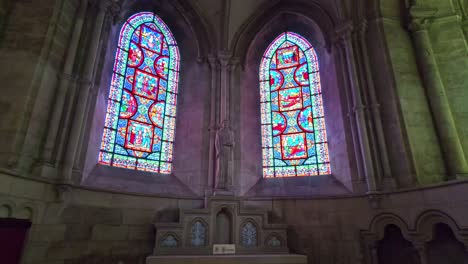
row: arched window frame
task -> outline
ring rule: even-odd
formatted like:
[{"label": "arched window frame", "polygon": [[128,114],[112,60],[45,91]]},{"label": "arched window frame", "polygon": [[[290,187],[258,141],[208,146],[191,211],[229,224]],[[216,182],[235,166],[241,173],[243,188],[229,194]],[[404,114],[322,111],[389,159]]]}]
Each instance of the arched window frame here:
[{"label": "arched window frame", "polygon": [[[284,32],[273,41],[266,50],[262,58],[259,71],[260,89],[261,125],[262,145],[263,178],[327,175],[331,174],[330,163],[321,88],[319,65],[315,49],[304,37],[292,32]],[[297,54],[298,58],[295,68],[294,73],[290,74],[297,85],[289,87],[283,87],[285,78],[282,74],[278,75],[280,83],[278,84],[278,78],[273,78],[272,73],[282,70],[277,68],[271,68],[277,66],[277,54],[279,50],[287,49],[285,43],[291,44],[293,54]],[[299,94],[298,98],[303,107],[289,111],[284,105],[275,104],[274,100],[280,97],[280,92],[286,89],[296,89]],[[289,137],[299,142],[303,141],[302,155],[300,159],[297,155],[287,160],[284,151],[283,142],[287,144]],[[291,132],[287,120],[291,120],[295,118],[296,132]],[[305,116],[310,116],[308,127],[298,121]],[[305,79],[299,80],[297,73],[300,70],[307,75],[307,85]],[[287,117],[281,113],[285,112],[298,112]],[[292,155],[295,146],[290,146]],[[309,114],[307,114],[307,107],[310,107]],[[279,123],[282,118],[283,126]],[[281,151],[277,151],[279,145]],[[307,65],[304,72],[304,65]]]},{"label": "arched window frame", "polygon": [[[98,160],[100,164],[117,167],[163,174],[170,174],[172,170],[173,145],[175,136],[175,124],[177,101],[180,56],[177,44],[171,32],[165,23],[156,15],[150,12],[141,12],[133,15],[124,23],[120,32],[111,82],[103,133]],[[146,103],[145,107],[147,116],[140,115],[147,121],[132,120],[133,116],[140,112],[142,104],[140,99],[135,103],[137,108],[130,117],[121,117],[121,106],[124,93],[131,94],[135,100],[137,94],[133,90],[139,88],[137,83],[136,70],[143,64],[147,64],[146,60],[139,57],[139,65],[129,66],[130,46],[134,45],[136,39],[141,54],[149,54],[148,49],[143,48],[140,37],[136,32],[142,28],[150,31],[144,33],[156,32],[153,36],[161,35],[160,41],[159,54],[154,53],[148,61],[153,67],[152,73],[141,71],[143,77],[152,75],[158,84],[148,96],[155,97],[151,98],[137,97],[143,98]],[[141,148],[127,144],[128,130],[131,121],[133,121],[152,134],[149,147]],[[126,69],[133,68],[133,77]],[[133,83],[127,80],[131,76]],[[164,65],[158,64],[160,59]],[[168,56],[167,63],[163,60]],[[127,89],[130,84],[131,92]],[[163,115],[156,115],[163,111]],[[168,49],[163,48],[165,43]],[[160,85],[165,82],[166,86]],[[123,141],[124,146],[119,144]],[[123,125],[126,119],[127,123]]]}]

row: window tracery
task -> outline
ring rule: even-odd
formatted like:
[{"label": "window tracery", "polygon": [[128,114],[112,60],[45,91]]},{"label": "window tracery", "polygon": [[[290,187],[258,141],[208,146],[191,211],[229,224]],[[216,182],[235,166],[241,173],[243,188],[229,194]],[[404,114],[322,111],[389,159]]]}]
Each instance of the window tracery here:
[{"label": "window tracery", "polygon": [[156,15],[150,12],[141,12],[130,17],[122,27],[119,37],[108,101],[106,116],[99,157],[99,163],[106,165],[130,169],[167,174],[172,173],[172,165],[173,145],[175,134],[175,128],[177,93],[180,57],[176,41],[165,23]]},{"label": "window tracery", "polygon": [[304,37],[292,32],[285,32],[276,38],[267,49],[263,56],[260,67],[261,130],[262,136],[263,175],[266,178],[325,175],[331,174],[327,139],[318,61],[316,53],[311,44]]}]

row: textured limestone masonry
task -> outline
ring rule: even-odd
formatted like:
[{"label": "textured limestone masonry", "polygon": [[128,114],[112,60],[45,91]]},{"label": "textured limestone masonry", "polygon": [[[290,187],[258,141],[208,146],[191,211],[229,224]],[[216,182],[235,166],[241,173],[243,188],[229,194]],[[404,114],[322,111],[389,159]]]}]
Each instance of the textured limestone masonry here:
[{"label": "textured limestone masonry", "polygon": [[[65,203],[58,201],[53,185],[20,179],[2,174],[0,178],[1,186],[6,186],[0,190],[0,206],[9,205],[14,214],[25,206],[33,208],[33,224],[26,247],[22,263],[29,264],[57,262],[66,260],[72,263],[115,263],[115,261],[143,261],[147,256],[152,254],[154,243],[154,234],[153,223],[163,221],[172,222],[178,219],[177,214],[170,214],[180,208],[202,208],[203,200],[183,200],[132,195],[72,188],[69,200]],[[356,234],[356,230],[368,230],[371,221],[375,216],[385,212],[389,212],[401,218],[409,228],[414,228],[417,217],[430,208],[450,215],[457,224],[465,228],[468,182],[431,188],[383,195],[377,209],[373,209],[366,197],[331,199],[309,199],[305,200],[291,199],[282,200],[272,199],[250,199],[245,201],[246,208],[259,208],[270,212],[270,217],[273,222],[288,222],[290,230],[289,246],[293,252],[307,255],[309,260],[316,261],[327,259],[331,263],[358,263],[360,238]],[[33,197],[17,191],[18,187],[26,183],[38,191]]]},{"label": "textured limestone masonry", "polygon": [[227,264],[306,264],[308,259],[304,256],[298,255],[237,255],[235,256],[183,256],[169,257],[151,257],[147,260],[146,264],[216,264],[220,263]]},{"label": "textured limestone masonry", "polygon": [[[292,253],[306,255],[309,263],[330,264],[369,264],[370,252],[383,237],[385,224],[396,224],[404,234],[417,234],[407,239],[421,250],[431,238],[433,224],[439,221],[448,224],[458,240],[466,245],[468,230],[468,181],[462,177],[452,178],[454,157],[468,156],[468,21],[468,2],[464,0],[423,0],[419,1],[375,0],[332,1],[324,0],[246,0],[238,1],[200,0],[120,0],[62,0],[18,1],[0,1],[0,188],[0,217],[30,219],[32,223],[21,264],[141,264],[153,253],[155,242],[154,222],[178,222],[179,211],[203,208],[213,185],[214,126],[227,117],[235,133],[233,190],[249,209],[267,211],[270,223],[286,223],[288,227],[288,246]],[[173,176],[164,176],[97,165],[116,47],[122,23],[133,13],[143,11],[155,11],[170,28],[179,46],[181,57]],[[262,54],[271,42],[285,30],[295,31],[309,40],[317,48],[333,175],[268,181],[262,178],[262,161],[258,74]],[[408,27],[411,14],[406,2],[416,2],[433,10],[422,46]],[[430,86],[441,87],[452,116],[450,136],[444,137],[446,119],[439,118]],[[430,47],[432,51],[426,63],[438,66],[439,78],[426,78],[420,55]],[[461,146],[456,156],[447,143],[457,135]]]}]

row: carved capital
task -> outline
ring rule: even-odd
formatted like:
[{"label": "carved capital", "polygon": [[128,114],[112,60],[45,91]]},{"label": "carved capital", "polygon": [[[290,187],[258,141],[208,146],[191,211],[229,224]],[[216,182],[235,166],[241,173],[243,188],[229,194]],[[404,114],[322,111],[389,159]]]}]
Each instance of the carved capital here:
[{"label": "carved capital", "polygon": [[213,55],[209,55],[207,58],[208,63],[210,68],[213,70],[218,70],[220,66],[218,59],[214,56]]},{"label": "carved capital", "polygon": [[218,54],[218,57],[221,67],[227,67],[230,63],[231,62],[232,54],[226,51],[223,51]]},{"label": "carved capital", "polygon": [[411,17],[411,20],[408,27],[410,31],[415,32],[427,30],[431,24],[437,11],[437,9],[424,7],[422,6],[415,5],[410,8],[409,12]]},{"label": "carved capital", "polygon": [[341,24],[335,28],[335,33],[333,38],[333,42],[335,45],[350,41],[352,37],[352,35],[354,31],[354,27],[351,21]]},{"label": "carved capital", "polygon": [[358,24],[357,28],[357,32],[363,35],[367,32],[368,27],[368,23],[367,20],[363,20]]},{"label": "carved capital", "polygon": [[67,203],[70,201],[72,193],[72,188],[70,185],[62,184],[61,184],[56,186],[57,195],[58,201],[62,202],[63,203]]},{"label": "carved capital", "polygon": [[89,0],[89,2],[90,6],[96,8],[101,12],[102,12],[106,15],[111,17],[114,24],[120,14],[122,1],[120,0]]},{"label": "carved capital", "polygon": [[380,209],[381,207],[381,202],[383,197],[380,195],[376,194],[372,194],[368,196],[368,200],[369,204],[370,205],[372,209]]},{"label": "carved capital", "polygon": [[231,57],[228,64],[228,71],[235,71],[237,69],[240,64],[240,59],[237,57]]}]

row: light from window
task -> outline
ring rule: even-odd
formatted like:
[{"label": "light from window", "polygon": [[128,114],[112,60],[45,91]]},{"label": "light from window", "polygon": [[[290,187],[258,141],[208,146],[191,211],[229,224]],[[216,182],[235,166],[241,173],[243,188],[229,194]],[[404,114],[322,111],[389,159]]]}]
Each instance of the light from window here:
[{"label": "light from window", "polygon": [[170,174],[172,170],[173,145],[175,134],[175,126],[179,62],[180,58],[177,45],[172,34],[164,22],[157,16],[149,12],[142,12],[134,15],[128,19],[121,29],[118,47],[116,53],[112,79],[107,107],[107,111],[99,158],[99,163],[106,165],[136,170],[146,171],[164,174]]},{"label": "light from window", "polygon": [[309,42],[300,35],[290,32],[285,32],[275,39],[265,52],[262,59],[260,69],[261,125],[263,166],[263,174],[264,178],[327,175],[331,174],[320,81],[319,66],[315,50]]}]

